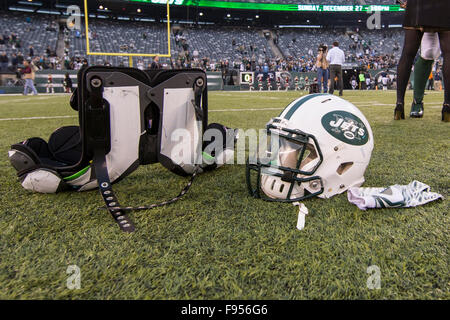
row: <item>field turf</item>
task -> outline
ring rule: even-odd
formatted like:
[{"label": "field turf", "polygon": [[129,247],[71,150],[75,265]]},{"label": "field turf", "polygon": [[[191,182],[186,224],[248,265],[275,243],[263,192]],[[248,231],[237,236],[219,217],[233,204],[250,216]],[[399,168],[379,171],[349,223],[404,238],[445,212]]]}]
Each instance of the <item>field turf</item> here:
[{"label": "field turf", "polygon": [[[440,122],[443,92],[426,92],[424,118],[393,121],[395,92],[346,92],[344,97],[359,107],[369,120],[374,133],[375,147],[370,165],[366,173],[366,186],[377,187],[409,183],[416,180],[429,184],[433,191],[444,194],[445,200],[410,209],[386,209],[361,211],[348,202],[345,193],[328,200],[318,199],[304,201],[310,212],[306,219],[306,227],[302,232],[296,229],[297,209],[290,204],[268,203],[248,196],[245,181],[245,168],[241,165],[227,166],[216,171],[199,176],[184,199],[170,206],[130,214],[138,229],[133,235],[120,232],[110,215],[99,209],[103,204],[98,191],[64,193],[48,195],[29,193],[22,188],[7,158],[7,152],[12,144],[37,135],[46,139],[59,126],[78,124],[76,114],[68,105],[69,96],[0,96],[0,299],[450,299],[449,219],[450,173],[450,124]],[[300,94],[292,92],[253,93],[243,92],[211,92],[209,96],[210,122],[219,122],[236,128],[263,128],[265,123]],[[140,168],[114,187],[122,205],[152,204],[175,196],[188,181],[171,173],[158,164]],[[66,285],[68,265],[77,265],[81,271],[81,289],[69,290]],[[373,290],[367,287],[367,268],[374,265],[380,268],[381,288]],[[408,92],[406,111],[408,115],[412,94]],[[47,117],[43,119],[22,119],[34,117]]]}]

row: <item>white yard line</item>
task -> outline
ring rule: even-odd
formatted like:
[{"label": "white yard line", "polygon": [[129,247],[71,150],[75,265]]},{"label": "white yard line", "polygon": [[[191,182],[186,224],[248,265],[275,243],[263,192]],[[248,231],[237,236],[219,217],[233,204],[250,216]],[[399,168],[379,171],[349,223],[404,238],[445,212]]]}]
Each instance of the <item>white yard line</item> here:
[{"label": "white yard line", "polygon": [[211,109],[207,111],[212,112],[232,112],[249,111],[263,111],[267,110],[270,111],[279,110],[283,110],[286,108],[257,108],[259,109],[253,108],[247,108],[245,109]]},{"label": "white yard line", "polygon": [[[40,120],[55,119],[74,118],[78,116],[52,116],[44,117],[46,116],[42,116],[40,117],[33,117],[13,118],[0,118],[0,121],[10,121],[31,120]],[[282,110],[285,108],[261,108],[257,109],[251,108],[253,109],[246,108],[248,109],[223,109],[209,110],[209,112],[231,112],[252,111],[266,111]]]},{"label": "white yard line", "polygon": [[9,94],[4,94],[0,95],[0,98],[5,98],[13,96],[20,96],[27,97],[27,96],[37,98],[40,96],[66,96],[66,95],[70,96],[72,94],[70,93],[40,93],[36,96],[29,94],[26,96],[22,94],[22,93],[13,94],[11,93],[7,93]]},{"label": "white yard line", "polygon": [[[0,121],[10,121],[31,120],[38,120],[57,119],[76,118],[76,115],[71,116],[67,115],[68,116],[48,116],[34,117],[12,118],[0,118]],[[208,111],[210,112],[234,112],[257,111],[274,111],[283,110],[286,108],[254,108],[232,109],[214,109]],[[392,106],[392,104],[368,104],[364,105],[360,105],[360,107],[386,106]],[[427,108],[441,108],[443,105],[428,105]]]},{"label": "white yard line", "polygon": [[78,117],[76,116],[53,116],[49,117],[33,117],[15,118],[0,118],[0,121],[11,121],[28,120],[39,120],[54,119],[73,118]]}]

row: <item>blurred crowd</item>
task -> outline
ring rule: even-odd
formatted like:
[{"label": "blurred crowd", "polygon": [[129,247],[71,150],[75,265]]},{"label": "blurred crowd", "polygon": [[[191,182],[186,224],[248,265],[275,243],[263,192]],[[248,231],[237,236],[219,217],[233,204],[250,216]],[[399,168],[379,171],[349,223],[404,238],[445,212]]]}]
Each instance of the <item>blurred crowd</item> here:
[{"label": "blurred crowd", "polygon": [[[242,59],[217,59],[214,57],[204,56],[200,56],[199,52],[195,50],[191,52],[189,49],[189,45],[186,40],[181,38],[176,41],[176,45],[181,49],[177,57],[171,63],[172,67],[177,69],[186,68],[200,68],[207,71],[220,71],[225,67],[229,69],[238,69],[241,71],[253,71],[257,72],[262,71],[266,72],[273,71],[313,72],[317,71],[316,63],[316,52],[310,49],[307,54],[299,57],[294,57],[290,55],[286,57],[272,57],[264,52],[258,52],[258,48],[251,44],[232,44],[237,52],[243,55]],[[359,39],[348,48],[344,48],[346,55],[346,63],[351,64],[355,67],[367,69],[388,69],[396,67],[398,60],[395,54],[379,54],[373,47],[370,41],[366,41]],[[400,50],[398,43],[394,50]]]},{"label": "blurred crowd", "polygon": [[[278,71],[299,72],[317,72],[316,59],[317,52],[310,48],[305,55],[285,55],[285,57],[274,57],[273,52],[266,52],[266,48],[259,48],[255,43],[240,43],[233,39],[230,44],[236,54],[234,59],[222,59],[199,52],[195,49],[191,50],[189,42],[180,34],[175,34],[176,55],[171,58],[160,59],[160,67],[177,69],[186,68],[200,68],[206,71],[219,71],[224,72],[231,70],[262,72]],[[10,71],[15,72],[23,63],[25,59],[33,61],[34,65],[41,70],[51,69],[56,70],[79,70],[87,61],[86,57],[72,55],[69,49],[71,39],[70,34],[66,28],[64,32],[65,49],[63,57],[58,57],[54,48],[47,47],[44,52],[38,52],[31,46],[24,48],[21,40],[15,32],[10,34],[4,33],[0,35],[0,72]],[[365,40],[364,34],[357,31],[350,36],[350,45],[343,47],[346,57],[346,63],[354,67],[368,70],[387,69],[392,69],[396,67],[398,62],[397,56],[401,49],[401,45],[396,41],[391,54],[381,54],[377,51],[380,43],[372,43],[370,38]],[[151,64],[141,59],[137,59],[134,66],[143,69],[150,68]],[[104,56],[103,65],[112,65],[108,58]],[[6,54],[7,48],[14,48],[16,53]],[[80,32],[77,38],[84,38],[85,34]],[[94,39],[98,36],[93,33],[88,36]],[[128,61],[124,59],[120,64],[127,65]],[[273,42],[277,43],[276,37]]]}]

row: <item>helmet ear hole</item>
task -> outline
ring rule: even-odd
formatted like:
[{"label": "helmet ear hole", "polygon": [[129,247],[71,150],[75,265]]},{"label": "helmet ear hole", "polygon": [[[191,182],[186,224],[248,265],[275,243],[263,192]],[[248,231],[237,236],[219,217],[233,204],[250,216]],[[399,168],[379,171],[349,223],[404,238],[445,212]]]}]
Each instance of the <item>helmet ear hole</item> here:
[{"label": "helmet ear hole", "polygon": [[345,173],[347,171],[352,167],[354,163],[352,162],[345,162],[347,163],[343,163],[336,169],[338,170],[336,170],[339,175],[341,175]]}]

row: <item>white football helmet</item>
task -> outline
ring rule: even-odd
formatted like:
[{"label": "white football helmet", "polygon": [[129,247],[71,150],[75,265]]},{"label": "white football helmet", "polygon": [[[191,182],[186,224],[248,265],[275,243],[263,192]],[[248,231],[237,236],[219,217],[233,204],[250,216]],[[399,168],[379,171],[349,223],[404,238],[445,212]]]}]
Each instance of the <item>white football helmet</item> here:
[{"label": "white football helmet", "polygon": [[[247,182],[250,194],[271,201],[281,201],[288,202],[299,201],[312,197],[328,198],[341,193],[352,187],[358,187],[363,184],[365,171],[370,161],[374,144],[372,131],[369,123],[359,109],[349,102],[336,96],[328,94],[312,94],[300,98],[294,101],[286,107],[279,117],[272,119],[267,125],[267,147],[261,149],[261,140],[258,156],[249,158],[247,162]],[[256,178],[252,177],[256,172]]]}]

